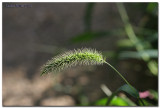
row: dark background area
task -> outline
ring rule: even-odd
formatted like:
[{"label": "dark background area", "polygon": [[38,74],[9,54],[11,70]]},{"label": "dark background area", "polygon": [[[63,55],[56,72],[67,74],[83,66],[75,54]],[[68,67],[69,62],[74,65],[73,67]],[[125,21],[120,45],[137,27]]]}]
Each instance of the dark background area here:
[{"label": "dark background area", "polygon": [[[122,51],[137,51],[134,46],[121,47],[120,40],[128,39],[128,38],[124,28],[124,24],[119,13],[116,3],[96,3],[92,4],[86,3],[3,3],[3,75],[3,92],[3,106],[54,106],[58,105],[63,106],[89,105],[97,100],[106,96],[104,92],[101,90],[100,85],[104,84],[113,92],[118,88],[124,84],[123,80],[109,67],[107,65],[97,66],[79,66],[67,69],[62,72],[55,75],[52,73],[41,77],[40,67],[57,54],[62,53],[66,51],[84,47],[89,48],[94,48],[103,53],[107,58],[106,60],[116,67],[132,85],[140,91],[145,91],[151,89],[158,91],[158,79],[157,74],[152,73],[147,66],[146,61],[132,57],[130,59],[130,53],[124,57],[129,56],[128,58],[120,57]],[[136,33],[143,42],[147,42],[151,45],[150,49],[157,50],[157,52],[153,54],[155,56],[150,60],[158,61],[158,15],[157,16],[158,8],[156,3],[150,8],[148,7],[149,3],[123,3],[128,13],[130,23],[133,27]],[[25,5],[27,7],[21,7]],[[150,9],[153,12],[148,11]]]}]

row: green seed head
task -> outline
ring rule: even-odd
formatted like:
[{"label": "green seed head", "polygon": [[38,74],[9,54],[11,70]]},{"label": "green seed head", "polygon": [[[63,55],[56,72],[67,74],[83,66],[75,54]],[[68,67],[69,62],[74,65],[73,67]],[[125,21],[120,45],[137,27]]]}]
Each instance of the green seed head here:
[{"label": "green seed head", "polygon": [[104,59],[101,53],[97,51],[92,49],[85,48],[83,49],[79,49],[72,51],[64,52],[66,53],[57,56],[48,61],[42,68],[42,72],[41,76],[42,75],[46,73],[53,72],[58,72],[69,67],[77,65],[98,65],[103,64],[105,60]]}]

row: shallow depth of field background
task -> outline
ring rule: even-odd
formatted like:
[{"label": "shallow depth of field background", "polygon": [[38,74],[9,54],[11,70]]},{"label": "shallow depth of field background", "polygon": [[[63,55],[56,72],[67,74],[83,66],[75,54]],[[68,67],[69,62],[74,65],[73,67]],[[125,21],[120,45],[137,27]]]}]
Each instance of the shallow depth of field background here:
[{"label": "shallow depth of field background", "polygon": [[[72,106],[83,105],[88,106],[100,105],[95,103],[101,99],[107,97],[101,88],[103,84],[113,92],[125,83],[111,68],[106,65],[96,66],[77,66],[63,71],[57,74],[49,74],[41,77],[40,67],[50,59],[60,53],[78,48],[94,48],[102,52],[108,62],[112,64],[118,70],[119,70],[130,83],[141,92],[149,90],[153,90],[156,94],[158,87],[157,67],[158,55],[158,3],[124,3],[124,6],[127,12],[129,18],[129,22],[127,21],[132,27],[138,39],[138,42],[133,44],[134,40],[130,38],[127,33],[128,32],[127,26],[122,19],[120,15],[125,16],[125,13],[120,13],[116,3],[40,3],[3,3],[3,75],[2,89],[3,103],[4,106]],[[6,4],[18,4],[22,5],[27,4],[32,6],[27,8],[19,7],[6,7]],[[157,101],[155,97],[150,99],[148,96],[145,101],[150,105],[157,105]],[[149,60],[144,60],[142,53],[144,51],[149,56]],[[137,43],[143,46],[144,50],[137,51]],[[122,93],[119,95],[127,95]],[[136,100],[130,99],[134,102]],[[150,65],[150,61],[153,61]]]}]

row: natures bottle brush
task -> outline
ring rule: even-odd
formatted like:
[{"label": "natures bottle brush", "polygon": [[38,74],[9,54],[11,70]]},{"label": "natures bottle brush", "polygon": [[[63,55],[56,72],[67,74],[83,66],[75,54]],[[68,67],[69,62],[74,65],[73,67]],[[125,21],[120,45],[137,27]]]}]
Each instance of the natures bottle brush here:
[{"label": "natures bottle brush", "polygon": [[94,49],[86,48],[82,48],[84,49],[79,49],[71,51],[66,52],[63,54],[57,56],[48,61],[42,68],[41,71],[42,71],[41,75],[52,72],[58,72],[62,71],[62,70],[72,66],[79,65],[99,65],[104,64],[104,63],[108,65],[117,72],[120,76],[127,84],[131,86],[129,83],[112,65],[105,61],[105,59],[101,53],[102,52],[97,51]]},{"label": "natures bottle brush", "polygon": [[42,75],[46,73],[53,72],[58,72],[69,67],[77,65],[99,65],[105,63],[105,61],[101,53],[95,50],[91,49],[83,48],[85,49],[80,49],[72,51],[64,52],[66,53],[57,56],[48,61],[42,68],[42,72],[41,76]]}]

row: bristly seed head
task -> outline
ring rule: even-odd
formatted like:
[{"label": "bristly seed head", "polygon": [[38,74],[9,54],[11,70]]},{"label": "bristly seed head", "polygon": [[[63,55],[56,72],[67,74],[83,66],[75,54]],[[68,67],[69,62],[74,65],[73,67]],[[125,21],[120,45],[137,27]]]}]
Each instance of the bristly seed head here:
[{"label": "bristly seed head", "polygon": [[41,71],[42,71],[41,75],[46,74],[44,73],[54,72],[58,72],[69,67],[77,65],[98,65],[103,64],[105,60],[104,59],[101,53],[95,50],[86,48],[82,48],[84,49],[79,49],[72,51],[66,52],[63,54],[59,55],[55,57],[50,60],[43,66]]}]

